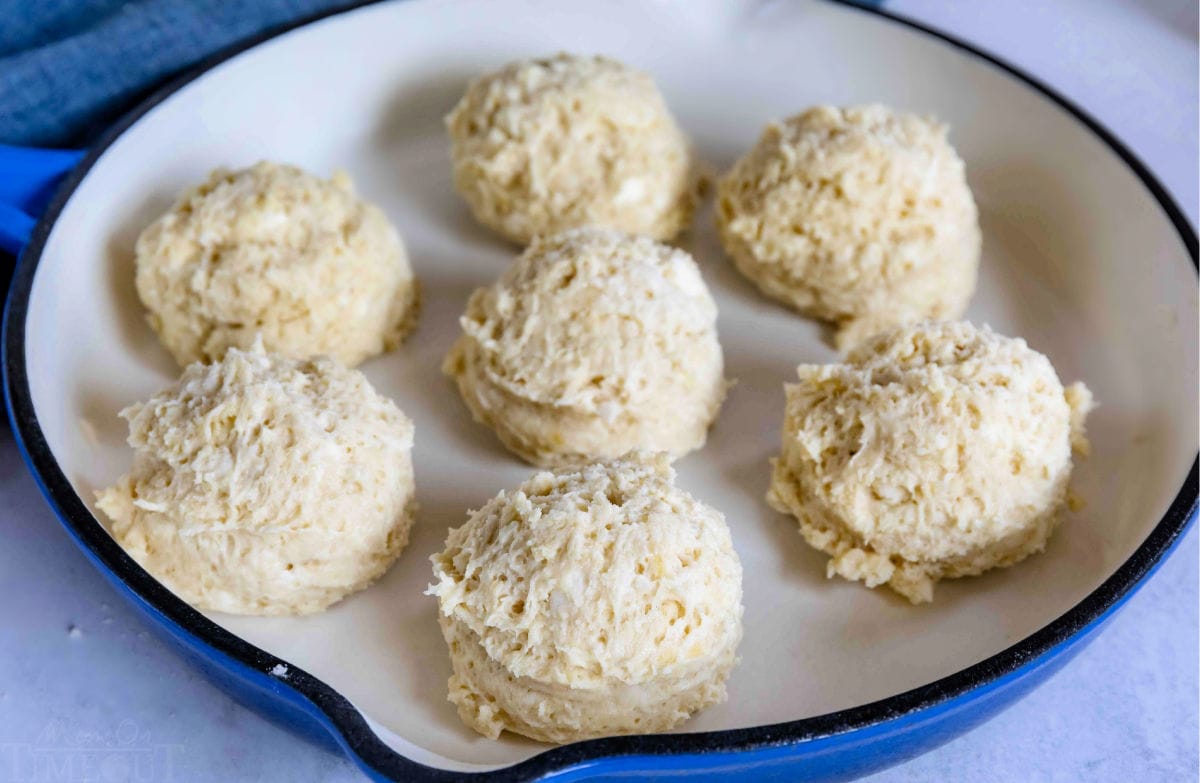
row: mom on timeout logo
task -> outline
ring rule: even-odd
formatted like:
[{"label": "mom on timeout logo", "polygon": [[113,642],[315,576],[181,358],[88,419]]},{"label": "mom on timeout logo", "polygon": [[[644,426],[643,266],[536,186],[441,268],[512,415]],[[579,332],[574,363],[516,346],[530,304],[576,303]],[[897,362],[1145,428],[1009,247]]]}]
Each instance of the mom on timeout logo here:
[{"label": "mom on timeout logo", "polygon": [[180,745],[153,742],[149,733],[132,720],[126,719],[107,729],[81,728],[64,719],[53,719],[46,724],[30,742],[0,742],[0,783],[170,783],[174,778],[174,759]]}]

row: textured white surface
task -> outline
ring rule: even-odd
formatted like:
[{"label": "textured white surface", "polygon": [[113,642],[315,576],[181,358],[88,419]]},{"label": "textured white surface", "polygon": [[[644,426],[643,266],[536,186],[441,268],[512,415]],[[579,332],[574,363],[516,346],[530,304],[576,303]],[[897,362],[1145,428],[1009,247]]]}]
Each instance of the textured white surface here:
[{"label": "textured white surface", "polygon": [[[36,756],[55,759],[56,769],[75,762],[78,779],[125,779],[129,756],[109,752],[110,743],[137,751],[160,780],[360,779],[348,763],[301,743],[231,703],[150,636],[67,539],[21,467],[9,437],[0,435],[0,505],[5,541],[0,554],[0,684],[0,781],[15,777],[11,764]],[[878,781],[949,779],[990,780],[1183,780],[1196,778],[1197,536],[1193,531],[1151,584],[1135,598],[1096,643],[1051,682],[1001,717],[938,751],[872,779]],[[1004,4],[896,3],[892,7],[958,33],[1035,72],[1080,102],[1131,144],[1163,178],[1194,221],[1196,216],[1196,7],[1185,2],[1145,4],[1062,3],[1054,6],[1020,0]]]}]

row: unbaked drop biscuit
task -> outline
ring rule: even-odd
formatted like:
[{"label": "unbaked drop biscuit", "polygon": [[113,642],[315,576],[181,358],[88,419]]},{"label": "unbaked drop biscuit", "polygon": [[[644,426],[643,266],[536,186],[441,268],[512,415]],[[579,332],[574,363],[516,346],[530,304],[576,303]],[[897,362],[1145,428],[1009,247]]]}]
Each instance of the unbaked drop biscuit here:
[{"label": "unbaked drop biscuit", "polygon": [[97,506],[110,519],[113,537],[135,560],[180,597],[199,608],[236,614],[275,615],[313,613],[364,587],[385,572],[407,543],[415,507],[412,461],[413,423],[390,401],[374,391],[363,374],[325,357],[304,361],[264,352],[257,346],[247,353],[232,347],[218,363],[189,365],[175,385],[120,412],[129,423],[129,443],[134,449],[133,467],[113,485],[98,494]]},{"label": "unbaked drop biscuit", "polygon": [[796,517],[806,542],[830,557],[826,573],[862,582],[869,587],[885,585],[914,603],[931,601],[937,580],[980,574],[989,569],[1011,565],[1044,548],[1064,509],[1075,454],[1088,451],[1083,422],[1092,405],[1091,392],[1080,382],[1064,388],[1048,359],[1018,338],[1005,337],[964,321],[901,326],[858,345],[841,364],[799,366],[798,382],[788,385],[781,453],[774,461],[768,500],[775,508]]},{"label": "unbaked drop biscuit", "polygon": [[522,245],[537,237],[587,225],[597,225],[667,241],[689,225],[697,197],[697,182],[689,143],[671,115],[653,80],[646,74],[606,57],[559,54],[551,57],[514,62],[474,80],[447,119],[455,186],[479,222]]},{"label": "unbaked drop biscuit", "polygon": [[665,456],[632,455],[627,458],[538,473],[513,491],[501,492],[449,534],[444,551],[432,557],[439,619],[453,665],[448,694],[465,724],[493,740],[505,730],[543,741],[561,743],[610,735],[667,731],[706,706],[723,701],[742,632],[741,567],[722,514],[674,486],[674,475]]},{"label": "unbaked drop biscuit", "polygon": [[716,217],[722,243],[738,269],[765,293],[803,313],[832,323],[837,331],[836,341],[843,350],[884,329],[928,319],[950,319],[962,316],[975,287],[981,240],[976,206],[966,180],[963,163],[947,139],[947,127],[937,121],[876,105],[844,108],[821,106],[768,126],[752,149],[718,182]]},{"label": "unbaked drop biscuit", "polygon": [[587,228],[535,240],[492,286],[474,292],[460,321],[463,333],[445,359],[443,370],[456,380],[461,396],[476,419],[492,428],[507,448],[534,464],[545,466],[620,456],[633,449],[669,452],[674,458],[701,446],[726,394],[722,353],[716,330],[716,306],[693,259],[684,250],[610,230]]},{"label": "unbaked drop biscuit", "polygon": [[136,287],[153,329],[180,365],[219,360],[230,347],[249,349],[259,337],[268,351],[303,359],[328,354],[349,367],[398,345],[415,321],[418,291],[401,238],[381,210],[358,196],[345,172],[324,180],[292,166],[262,162],[243,170],[216,169],[204,183],[182,194],[173,207],[143,231],[136,243]]}]

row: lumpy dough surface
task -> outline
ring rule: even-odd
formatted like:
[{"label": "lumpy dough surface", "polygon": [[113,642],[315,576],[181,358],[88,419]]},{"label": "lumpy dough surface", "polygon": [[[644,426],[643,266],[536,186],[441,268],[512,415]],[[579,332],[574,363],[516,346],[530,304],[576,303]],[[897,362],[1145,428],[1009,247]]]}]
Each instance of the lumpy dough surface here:
[{"label": "lumpy dough surface", "polygon": [[447,119],[456,188],[480,222],[521,245],[535,237],[587,225],[597,225],[666,240],[676,236],[690,221],[697,195],[697,183],[688,141],[672,117],[650,76],[607,58],[560,54],[547,58],[516,62],[474,80]]},{"label": "lumpy dough surface", "polygon": [[741,567],[722,514],[674,486],[674,475],[665,456],[641,455],[536,474],[515,490],[500,493],[449,535],[444,552],[432,557],[440,621],[454,667],[448,694],[466,725],[493,739],[506,729],[541,741],[560,743],[607,735],[666,731],[706,706],[723,700],[742,634]]},{"label": "lumpy dough surface", "polygon": [[796,516],[806,542],[829,555],[828,574],[890,587],[914,603],[930,601],[936,580],[971,575],[1015,563],[1043,549],[1065,506],[1074,453],[1087,453],[1083,422],[1092,405],[1091,394],[1081,382],[1064,389],[1048,359],[1020,339],[1005,337],[962,321],[901,327],[873,338],[855,348],[842,364],[799,366],[797,383],[788,385],[782,448],[774,462],[768,500],[776,509]]},{"label": "lumpy dough surface", "polygon": [[962,315],[974,290],[981,244],[976,207],[965,177],[963,162],[947,140],[947,127],[933,119],[898,113],[878,105],[844,108],[821,106],[767,127],[756,144],[719,182],[716,216],[722,243],[738,269],[767,294],[808,315],[831,322],[837,330],[836,342],[843,349],[886,328],[928,319],[953,319]]},{"label": "lumpy dough surface", "polygon": [[456,379],[462,397],[476,418],[494,429],[504,445],[533,464],[548,465],[619,456],[633,449],[670,452],[674,457],[700,447],[726,393],[722,355],[716,332],[716,306],[693,259],[686,252],[650,240],[601,229],[580,229],[536,240],[492,286],[473,293],[461,322],[463,333],[445,360],[444,371]]},{"label": "lumpy dough surface", "polygon": [[327,358],[296,360],[252,350],[230,349],[218,364],[189,366],[174,386],[120,413],[128,420],[134,459],[130,471],[98,496],[97,505],[111,521],[111,533],[134,559],[181,597],[199,608],[241,614],[279,615],[313,613],[366,586],[387,569],[407,542],[415,505],[412,463],[413,424],[393,403],[375,392],[362,374]]},{"label": "lumpy dough surface", "polygon": [[327,354],[350,366],[398,345],[415,321],[418,291],[401,238],[380,209],[358,197],[348,176],[340,172],[325,181],[292,166],[261,162],[245,170],[215,170],[204,183],[182,194],[173,207],[143,231],[136,244],[136,287],[153,329],[182,367],[193,361],[218,361],[229,347],[249,348],[259,336],[267,350],[300,359]]}]

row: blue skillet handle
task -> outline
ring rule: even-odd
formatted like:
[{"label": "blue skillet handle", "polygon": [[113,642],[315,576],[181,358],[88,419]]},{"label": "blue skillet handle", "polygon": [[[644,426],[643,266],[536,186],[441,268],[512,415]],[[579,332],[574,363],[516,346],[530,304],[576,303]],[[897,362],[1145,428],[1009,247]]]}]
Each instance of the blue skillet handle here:
[{"label": "blue skillet handle", "polygon": [[83,155],[83,151],[29,148],[0,145],[0,249],[16,257],[27,243],[39,217],[48,204],[60,179],[77,164]]}]

